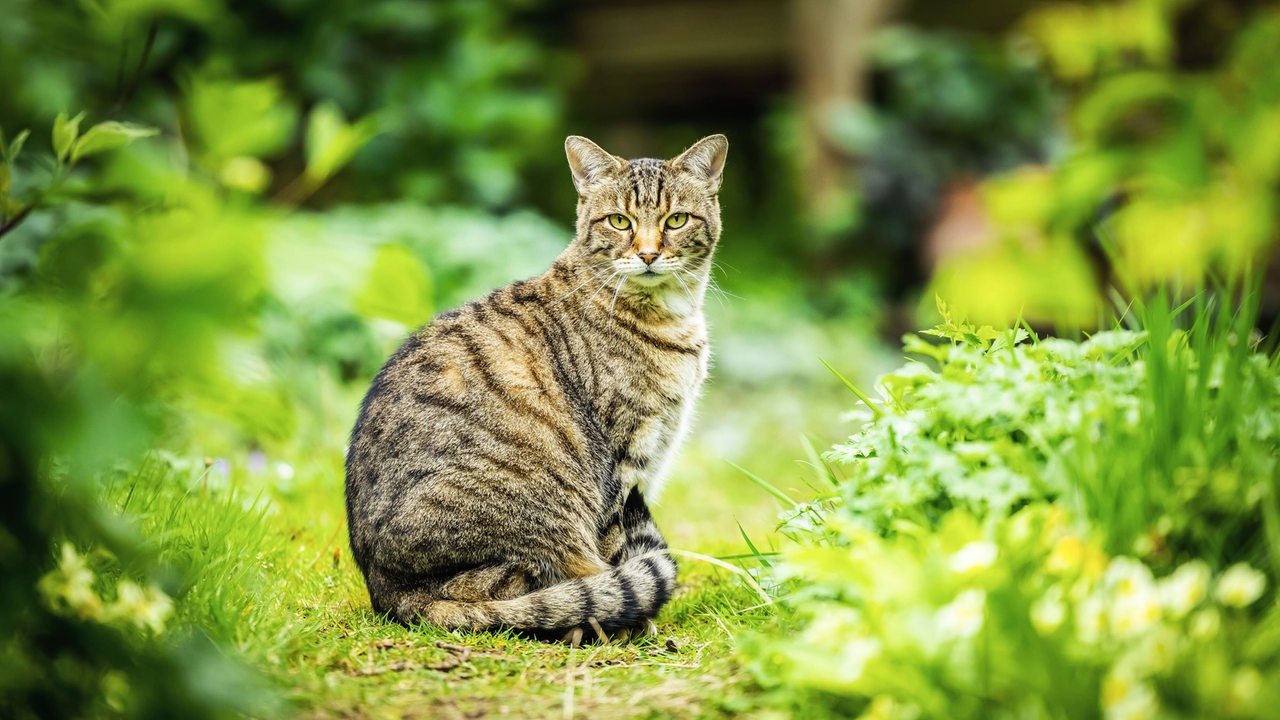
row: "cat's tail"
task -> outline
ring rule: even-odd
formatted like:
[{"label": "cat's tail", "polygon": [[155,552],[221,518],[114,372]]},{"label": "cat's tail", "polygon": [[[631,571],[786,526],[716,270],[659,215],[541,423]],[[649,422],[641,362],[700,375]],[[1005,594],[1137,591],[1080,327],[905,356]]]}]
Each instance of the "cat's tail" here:
[{"label": "cat's tail", "polygon": [[403,623],[421,622],[449,629],[480,629],[506,627],[547,637],[560,637],[580,627],[589,639],[594,630],[610,634],[618,631],[639,628],[656,615],[674,593],[677,570],[676,563],[663,547],[631,558],[600,573],[568,580],[512,599],[469,602],[450,600],[431,600],[416,606],[403,604],[392,611]]}]

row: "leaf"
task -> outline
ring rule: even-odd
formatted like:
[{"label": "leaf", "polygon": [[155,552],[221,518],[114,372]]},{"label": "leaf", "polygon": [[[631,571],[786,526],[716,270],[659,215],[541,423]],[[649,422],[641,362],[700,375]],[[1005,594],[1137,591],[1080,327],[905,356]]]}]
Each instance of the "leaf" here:
[{"label": "leaf", "polygon": [[369,116],[349,125],[336,105],[326,102],[316,106],[309,115],[306,139],[306,173],[315,180],[325,180],[347,164],[357,151],[370,141],[378,132],[374,116]]},{"label": "leaf", "polygon": [[820,362],[830,371],[860,400],[869,408],[877,419],[883,417],[885,413],[882,409],[875,405],[871,399],[824,359],[819,358]]},{"label": "leaf", "polygon": [[354,299],[355,309],[364,316],[390,319],[411,327],[419,325],[431,315],[433,305],[430,279],[420,261],[406,248],[394,245],[386,245],[378,251],[365,287]]},{"label": "leaf", "polygon": [[66,160],[79,133],[79,125],[85,115],[84,111],[78,114],[74,118],[68,119],[65,112],[60,112],[55,119],[52,134],[53,147],[59,164]]},{"label": "leaf", "polygon": [[731,461],[725,461],[732,467],[743,473],[749,479],[768,493],[781,501],[792,509],[798,508],[799,504],[784,493],[762,478]]},{"label": "leaf", "polygon": [[106,121],[98,124],[89,129],[75,144],[71,154],[71,162],[76,162],[79,158],[116,149],[138,139],[159,135],[159,129],[151,127],[116,121]]},{"label": "leaf", "polygon": [[[9,146],[8,154],[5,155],[5,159],[13,163],[13,161],[18,159],[19,152],[22,152],[22,146],[27,144],[27,137],[31,137],[31,131],[24,129],[24,131],[18,133],[18,137],[13,138],[13,142]],[[2,139],[0,143],[4,142]]]}]

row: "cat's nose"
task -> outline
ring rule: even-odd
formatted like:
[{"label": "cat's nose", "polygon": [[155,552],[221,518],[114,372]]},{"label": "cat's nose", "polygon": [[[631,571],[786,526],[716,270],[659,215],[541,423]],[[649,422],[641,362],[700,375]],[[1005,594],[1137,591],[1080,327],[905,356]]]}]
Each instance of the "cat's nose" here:
[{"label": "cat's nose", "polygon": [[651,265],[656,260],[657,260],[660,254],[659,252],[637,252],[638,257],[647,265]]}]

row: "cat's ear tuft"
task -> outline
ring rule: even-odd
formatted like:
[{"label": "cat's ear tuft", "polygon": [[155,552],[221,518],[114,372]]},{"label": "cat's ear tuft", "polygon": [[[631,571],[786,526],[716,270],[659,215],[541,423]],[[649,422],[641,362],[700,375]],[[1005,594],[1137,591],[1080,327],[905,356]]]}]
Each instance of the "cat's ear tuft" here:
[{"label": "cat's ear tuft", "polygon": [[704,138],[693,145],[672,161],[673,166],[681,167],[705,179],[715,191],[720,187],[722,171],[727,157],[728,139],[722,134],[715,134]]},{"label": "cat's ear tuft", "polygon": [[565,143],[566,156],[572,172],[574,185],[580,194],[585,194],[590,186],[604,173],[622,167],[625,161],[607,152],[589,139],[579,136],[567,136]]}]

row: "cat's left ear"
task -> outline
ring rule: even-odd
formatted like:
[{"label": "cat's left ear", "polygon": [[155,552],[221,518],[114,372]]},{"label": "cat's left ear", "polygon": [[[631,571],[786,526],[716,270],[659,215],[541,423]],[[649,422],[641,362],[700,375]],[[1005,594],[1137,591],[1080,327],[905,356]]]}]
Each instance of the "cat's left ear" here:
[{"label": "cat's left ear", "polygon": [[693,145],[672,161],[673,166],[681,167],[705,179],[714,192],[720,187],[723,168],[727,157],[728,139],[722,134],[715,134],[704,138]]}]

